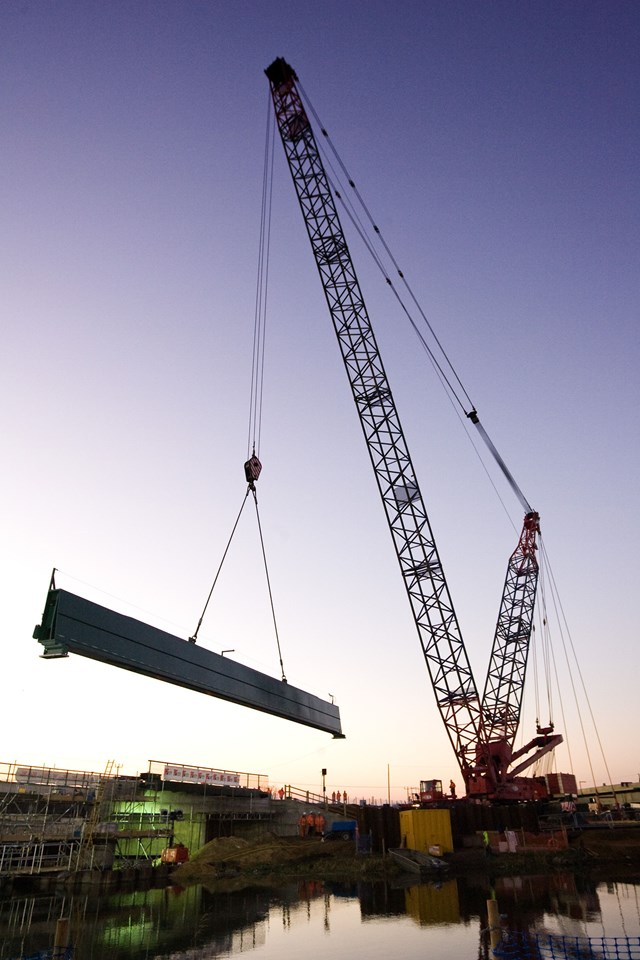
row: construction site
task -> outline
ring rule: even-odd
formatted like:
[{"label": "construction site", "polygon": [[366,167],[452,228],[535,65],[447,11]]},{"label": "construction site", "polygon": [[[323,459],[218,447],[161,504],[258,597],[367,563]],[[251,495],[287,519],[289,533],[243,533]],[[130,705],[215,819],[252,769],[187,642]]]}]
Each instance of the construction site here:
[{"label": "construction site", "polygon": [[263,835],[300,836],[302,810],[323,811],[323,826],[352,815],[359,809],[351,805],[324,804],[322,797],[287,786],[281,798],[269,789],[265,775],[215,770],[151,761],[147,772],[136,776],[121,776],[110,763],[103,773],[0,763],[0,884],[4,890],[15,885],[89,879],[114,882],[120,877],[150,879],[153,869],[180,862],[182,849],[185,858],[215,838],[234,836],[254,839]]},{"label": "construction site", "polygon": [[[245,774],[243,784],[238,784],[238,775],[216,770],[217,783],[195,783],[164,779],[165,764],[150,762],[148,773],[132,777],[117,775],[112,763],[101,773],[0,763],[0,882],[27,877],[67,877],[84,873],[150,869],[161,862],[163,850],[182,844],[188,849],[197,849],[214,837],[229,834],[239,829],[256,830],[267,824],[274,829],[268,793],[261,789],[261,775]],[[234,789],[224,783],[225,778],[234,781]],[[181,768],[182,775],[189,776],[190,769]]]},{"label": "construction site", "polygon": [[423,807],[337,803],[326,796],[288,786],[277,793],[269,787],[266,775],[199,768],[150,760],[148,771],[136,776],[120,775],[110,763],[103,773],[0,763],[0,887],[4,893],[23,888],[47,889],[57,885],[164,883],[173,867],[190,859],[211,841],[232,837],[254,844],[271,837],[291,838],[332,836],[352,842],[353,853],[384,855],[389,850],[400,846],[437,851],[445,856],[462,852],[482,851],[483,835],[489,836],[495,854],[566,849],[580,819],[581,829],[604,831],[611,841],[623,827],[633,827],[640,783],[626,783],[598,793],[602,812],[588,821],[591,794],[576,798],[578,814],[562,812],[560,803],[551,812],[526,803],[506,806],[468,804],[463,800]]}]

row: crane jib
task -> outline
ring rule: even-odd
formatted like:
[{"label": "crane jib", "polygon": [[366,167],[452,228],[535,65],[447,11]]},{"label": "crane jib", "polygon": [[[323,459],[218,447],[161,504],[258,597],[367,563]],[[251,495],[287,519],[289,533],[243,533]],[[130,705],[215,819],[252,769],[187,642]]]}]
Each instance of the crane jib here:
[{"label": "crane jib", "polygon": [[471,754],[481,736],[483,721],[479,697],[401,424],[315,138],[295,83],[296,74],[281,58],[267,68],[278,125],[330,313],[349,380],[426,661],[443,719],[458,758]]},{"label": "crane jib", "polygon": [[[494,642],[486,705],[479,696],[408,447],[317,143],[296,83],[296,72],[280,57],[264,71],[269,79],[277,124],[357,410],[437,703],[470,795],[496,793],[512,752],[512,731],[518,719],[537,577],[537,565],[534,556],[537,513],[532,534],[531,508],[511,478],[528,514],[519,543],[509,563]],[[506,668],[505,650],[517,650]],[[499,751],[489,740],[494,734],[500,741]],[[522,555],[522,544],[527,543],[528,556]]]}]

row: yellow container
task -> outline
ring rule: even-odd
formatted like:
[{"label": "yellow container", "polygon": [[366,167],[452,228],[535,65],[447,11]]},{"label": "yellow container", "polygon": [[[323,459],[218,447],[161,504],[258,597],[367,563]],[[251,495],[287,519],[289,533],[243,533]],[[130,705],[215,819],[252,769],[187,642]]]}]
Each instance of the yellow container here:
[{"label": "yellow container", "polygon": [[414,809],[400,812],[400,829],[403,847],[428,853],[431,846],[440,846],[442,854],[453,852],[453,846],[450,811],[446,809]]},{"label": "yellow container", "polygon": [[411,886],[405,892],[406,913],[419,923],[424,925],[429,924],[456,923],[460,922],[460,914],[457,883],[454,879],[445,882],[438,886],[422,883]]}]

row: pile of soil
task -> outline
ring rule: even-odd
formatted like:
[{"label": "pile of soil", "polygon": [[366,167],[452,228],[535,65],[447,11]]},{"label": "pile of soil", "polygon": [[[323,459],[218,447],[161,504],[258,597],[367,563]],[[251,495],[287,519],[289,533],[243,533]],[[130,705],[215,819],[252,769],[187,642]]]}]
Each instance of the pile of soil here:
[{"label": "pile of soil", "polygon": [[[399,875],[401,871],[397,864],[389,858],[375,854],[357,855],[353,841],[321,842],[320,838],[298,838],[270,835],[259,840],[249,841],[236,837],[221,838],[211,841],[194,854],[189,862],[177,866],[172,873],[172,883],[182,886],[201,884],[216,890],[222,886],[287,881],[292,879],[348,881],[390,879]],[[487,858],[482,850],[463,850],[447,856],[450,877],[465,876],[470,874],[521,875],[567,870],[592,872],[599,867],[611,874],[611,869],[632,871],[640,876],[640,830],[617,829],[585,830],[572,840],[568,849],[553,851],[547,850],[530,853],[498,854]]]},{"label": "pile of soil", "polygon": [[258,841],[251,842],[235,837],[217,839],[208,843],[193,855],[191,860],[176,867],[172,874],[172,882],[181,886],[196,884],[210,885],[213,881],[226,880],[242,876],[253,880],[298,878],[313,879],[360,879],[391,874],[396,869],[379,855],[356,855],[354,842],[348,841],[324,843],[318,838],[288,838],[270,835]]}]

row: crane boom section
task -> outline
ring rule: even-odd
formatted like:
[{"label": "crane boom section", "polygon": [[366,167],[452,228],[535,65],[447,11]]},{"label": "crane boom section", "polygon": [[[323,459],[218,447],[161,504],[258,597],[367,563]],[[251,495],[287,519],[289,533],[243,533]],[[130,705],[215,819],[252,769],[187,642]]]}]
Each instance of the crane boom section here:
[{"label": "crane boom section", "polygon": [[489,741],[500,738],[512,748],[519,724],[524,683],[533,619],[539,568],[536,556],[536,536],[539,532],[539,515],[533,511],[526,514],[518,544],[509,560],[482,702],[486,734]]},{"label": "crane boom section", "polygon": [[484,741],[482,712],[479,697],[408,448],[318,147],[296,84],[297,77],[291,67],[280,57],[265,71],[270,82],[278,126],[350,384],[427,665],[437,702],[463,774],[474,761],[478,743]]}]

